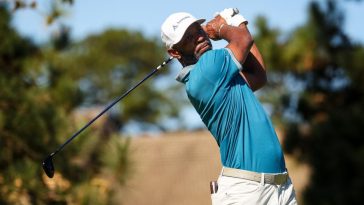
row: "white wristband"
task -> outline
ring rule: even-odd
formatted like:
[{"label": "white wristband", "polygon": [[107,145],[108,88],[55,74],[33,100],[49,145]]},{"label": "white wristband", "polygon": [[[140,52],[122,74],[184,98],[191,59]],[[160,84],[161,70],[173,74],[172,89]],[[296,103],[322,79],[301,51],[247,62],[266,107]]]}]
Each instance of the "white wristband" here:
[{"label": "white wristband", "polygon": [[218,38],[222,38],[221,37],[220,33],[222,28],[225,24],[221,24],[218,31]]}]

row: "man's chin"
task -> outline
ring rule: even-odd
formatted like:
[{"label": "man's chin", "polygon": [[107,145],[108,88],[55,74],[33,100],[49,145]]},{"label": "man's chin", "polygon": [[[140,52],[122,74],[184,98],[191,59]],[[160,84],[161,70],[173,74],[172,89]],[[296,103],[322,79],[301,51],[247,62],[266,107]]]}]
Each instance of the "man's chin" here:
[{"label": "man's chin", "polygon": [[209,44],[207,45],[201,49],[200,54],[197,56],[196,56],[198,60],[203,54],[205,54],[207,51],[212,50],[212,46],[213,45]]}]

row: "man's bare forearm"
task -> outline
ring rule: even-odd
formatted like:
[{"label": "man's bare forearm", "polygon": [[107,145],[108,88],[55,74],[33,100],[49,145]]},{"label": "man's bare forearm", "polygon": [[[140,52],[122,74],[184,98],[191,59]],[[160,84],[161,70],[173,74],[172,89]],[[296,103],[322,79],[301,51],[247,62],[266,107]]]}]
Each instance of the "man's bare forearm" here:
[{"label": "man's bare forearm", "polygon": [[228,41],[228,45],[226,47],[230,49],[233,53],[236,59],[242,64],[244,63],[249,55],[251,49],[254,42],[245,24],[238,27],[228,26],[229,25],[224,26],[221,30],[220,37],[225,40]]},{"label": "man's bare forearm", "polygon": [[256,43],[254,43],[250,50],[250,51],[243,65],[244,69],[241,73],[241,74],[247,82],[253,91],[255,91],[259,89],[265,85],[267,81],[266,70],[262,56],[259,50],[255,44]]}]

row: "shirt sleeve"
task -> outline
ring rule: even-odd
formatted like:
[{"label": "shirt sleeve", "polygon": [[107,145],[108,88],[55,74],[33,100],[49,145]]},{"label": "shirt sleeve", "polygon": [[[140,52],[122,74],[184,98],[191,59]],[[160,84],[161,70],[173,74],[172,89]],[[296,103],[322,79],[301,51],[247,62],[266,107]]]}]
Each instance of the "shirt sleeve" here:
[{"label": "shirt sleeve", "polygon": [[218,49],[212,50],[208,52],[200,58],[199,62],[198,62],[201,74],[207,81],[213,84],[217,82],[227,82],[231,80],[235,75],[239,75],[239,71],[242,71],[242,66],[237,60],[229,48],[224,48],[222,49]]},{"label": "shirt sleeve", "polygon": [[236,58],[233,53],[229,48],[225,48],[228,52],[230,55],[232,59],[232,60],[238,68],[241,72],[243,69],[243,67],[240,63]]}]

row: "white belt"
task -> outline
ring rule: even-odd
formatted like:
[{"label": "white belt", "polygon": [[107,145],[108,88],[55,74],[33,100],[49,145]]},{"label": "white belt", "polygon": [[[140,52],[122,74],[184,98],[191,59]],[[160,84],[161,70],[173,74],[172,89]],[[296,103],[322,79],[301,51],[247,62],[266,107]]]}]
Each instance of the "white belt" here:
[{"label": "white belt", "polygon": [[264,183],[271,184],[280,185],[286,183],[286,182],[288,178],[288,173],[270,174],[264,173],[260,173],[244,170],[225,167],[224,166],[222,173],[223,177],[224,176],[239,178],[257,182],[263,182],[263,178],[264,179]]}]

